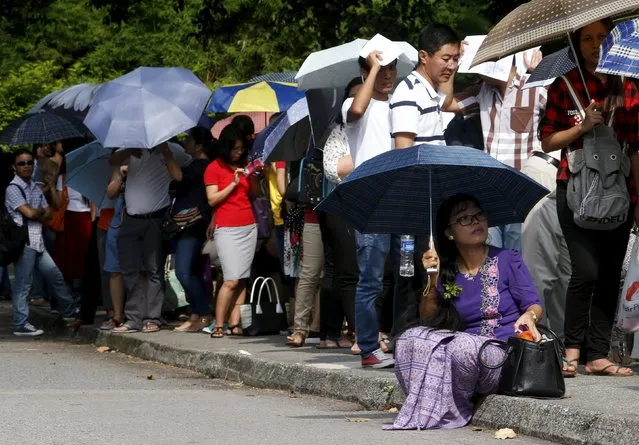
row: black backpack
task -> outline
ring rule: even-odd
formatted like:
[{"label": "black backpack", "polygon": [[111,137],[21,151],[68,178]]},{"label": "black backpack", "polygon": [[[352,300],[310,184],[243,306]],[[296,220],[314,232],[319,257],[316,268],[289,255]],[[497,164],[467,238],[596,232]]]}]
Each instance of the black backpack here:
[{"label": "black backpack", "polygon": [[[0,266],[5,267],[14,262],[21,256],[25,247],[29,241],[27,221],[23,216],[23,226],[18,226],[5,208],[5,210],[0,212]],[[17,187],[20,191],[26,202],[27,202],[26,194],[22,188],[16,184],[9,184],[8,187],[13,186]]]}]

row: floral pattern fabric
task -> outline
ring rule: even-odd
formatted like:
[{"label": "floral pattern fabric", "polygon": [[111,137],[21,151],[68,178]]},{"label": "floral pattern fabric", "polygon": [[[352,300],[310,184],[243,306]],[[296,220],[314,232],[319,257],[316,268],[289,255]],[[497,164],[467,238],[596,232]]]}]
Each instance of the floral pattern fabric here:
[{"label": "floral pattern fabric", "polygon": [[478,335],[505,340],[514,334],[514,325],[518,318],[533,304],[541,304],[530,274],[519,253],[515,250],[495,248],[491,246],[484,264],[476,276],[470,277],[458,272],[456,284],[462,288],[458,296],[454,299],[454,303],[464,322],[466,332]]},{"label": "floral pattern fabric", "polygon": [[344,157],[351,154],[347,136],[344,127],[339,125],[333,129],[326,142],[323,151],[323,163],[324,173],[328,180],[335,184],[342,183],[337,171],[338,161]]}]

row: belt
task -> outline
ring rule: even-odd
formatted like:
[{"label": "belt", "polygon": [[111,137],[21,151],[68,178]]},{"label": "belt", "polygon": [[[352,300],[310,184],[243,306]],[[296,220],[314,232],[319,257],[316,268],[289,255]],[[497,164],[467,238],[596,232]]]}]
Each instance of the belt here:
[{"label": "belt", "polygon": [[168,207],[167,207],[151,213],[144,214],[140,214],[132,215],[127,212],[127,216],[136,219],[142,219],[146,220],[160,218],[165,216],[168,210]]},{"label": "belt", "polygon": [[535,156],[540,158],[547,162],[548,164],[552,165],[557,168],[561,167],[560,166],[560,161],[555,158],[543,152],[538,151],[534,151],[531,156]]}]

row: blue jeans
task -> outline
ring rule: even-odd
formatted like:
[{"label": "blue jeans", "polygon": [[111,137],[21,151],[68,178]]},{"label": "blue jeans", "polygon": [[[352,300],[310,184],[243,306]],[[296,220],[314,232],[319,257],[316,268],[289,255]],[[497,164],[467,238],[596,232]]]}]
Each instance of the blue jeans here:
[{"label": "blue jeans", "polygon": [[58,304],[58,310],[65,316],[71,317],[75,315],[75,306],[67,288],[62,274],[47,251],[40,253],[26,246],[23,253],[15,264],[15,288],[12,299],[13,311],[13,328],[17,329],[22,327],[27,323],[29,314],[28,299],[36,269],[40,273],[46,285],[52,292]]},{"label": "blue jeans", "polygon": [[391,234],[365,234],[355,231],[356,241],[359,278],[356,290],[355,307],[355,313],[357,332],[357,343],[361,350],[361,356],[366,357],[379,348],[379,324],[376,309],[376,301],[378,296],[383,290],[384,270],[386,259],[391,249]]},{"label": "blue jeans", "polygon": [[201,238],[189,236],[182,236],[177,239],[175,255],[175,268],[176,276],[181,284],[185,291],[186,297],[191,306],[192,312],[202,316],[208,315],[210,310],[206,296],[205,285],[202,270],[201,252],[204,242]]},{"label": "blue jeans", "polygon": [[511,224],[489,228],[489,232],[487,242],[487,244],[500,248],[513,249],[521,252],[521,243],[522,223],[517,223],[515,224]]}]

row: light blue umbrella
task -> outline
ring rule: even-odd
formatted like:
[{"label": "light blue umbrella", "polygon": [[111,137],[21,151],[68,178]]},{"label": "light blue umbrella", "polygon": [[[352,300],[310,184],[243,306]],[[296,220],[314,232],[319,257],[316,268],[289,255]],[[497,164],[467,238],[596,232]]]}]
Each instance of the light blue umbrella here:
[{"label": "light blue umbrella", "polygon": [[83,122],[104,146],[124,148],[152,148],[176,135],[196,126],[211,95],[211,91],[190,71],[184,68],[171,68],[141,67],[129,73],[105,84],[99,89],[91,104],[90,110]]},{"label": "light blue umbrella", "polygon": [[625,21],[617,25],[604,41],[601,46],[601,57],[596,71],[602,73],[620,76],[626,76],[635,78],[639,78],[639,18]]},{"label": "light blue umbrella", "polygon": [[312,135],[307,99],[304,97],[293,104],[286,112],[284,116],[279,118],[271,132],[266,138],[264,144],[263,156],[264,162],[285,161],[296,161],[302,158],[306,152],[308,148],[309,141]]},{"label": "light blue umbrella", "polygon": [[106,189],[110,180],[111,174],[111,167],[109,163],[109,158],[113,150],[104,147],[99,142],[95,141],[72,151],[65,156],[67,173],[66,177],[67,185],[77,191],[92,202],[99,208],[108,207],[112,207],[113,203],[106,197]]},{"label": "light blue umbrella", "polygon": [[431,234],[433,214],[446,199],[458,193],[470,194],[479,201],[487,215],[490,226],[522,222],[535,204],[550,192],[526,175],[492,158],[489,154],[469,147],[423,145],[400,150],[392,150],[370,159],[357,168],[318,206],[319,210],[337,215],[362,233],[396,233],[420,235]]}]

